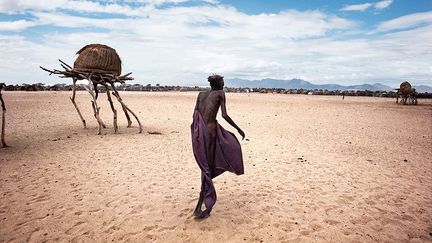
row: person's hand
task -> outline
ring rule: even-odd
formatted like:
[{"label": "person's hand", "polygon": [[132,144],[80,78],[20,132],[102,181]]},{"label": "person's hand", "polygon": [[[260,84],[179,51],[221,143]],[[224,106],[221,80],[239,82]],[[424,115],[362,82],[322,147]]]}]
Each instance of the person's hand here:
[{"label": "person's hand", "polygon": [[238,129],[239,134],[242,136],[242,140],[244,140],[245,136],[245,133],[240,129]]}]

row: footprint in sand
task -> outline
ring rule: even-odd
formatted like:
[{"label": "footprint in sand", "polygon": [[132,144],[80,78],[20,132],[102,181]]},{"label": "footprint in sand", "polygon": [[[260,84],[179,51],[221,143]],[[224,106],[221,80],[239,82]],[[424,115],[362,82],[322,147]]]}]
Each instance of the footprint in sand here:
[{"label": "footprint in sand", "polygon": [[372,220],[372,218],[367,216],[361,216],[361,217],[350,220],[350,222],[355,225],[361,224],[359,225],[365,225]]},{"label": "footprint in sand", "polygon": [[180,210],[180,213],[178,215],[179,218],[183,218],[184,216],[188,216],[192,214],[192,212],[189,208],[185,208],[185,209]]},{"label": "footprint in sand", "polygon": [[115,225],[111,225],[109,228],[104,231],[104,233],[111,234],[114,232],[119,230],[120,228],[119,226]]},{"label": "footprint in sand", "polygon": [[26,241],[28,242],[35,241],[35,239],[34,239],[38,233],[39,231],[40,233],[40,228],[38,227],[34,229],[27,238]]},{"label": "footprint in sand", "polygon": [[35,197],[31,199],[30,199],[29,203],[35,203],[47,201],[51,198],[50,197],[49,195],[40,195]]},{"label": "footprint in sand", "polygon": [[333,225],[339,224],[340,222],[336,220],[331,219],[327,219],[324,221],[328,224]]},{"label": "footprint in sand", "polygon": [[74,225],[64,232],[69,235],[73,234],[74,235],[75,235],[79,232],[81,231],[85,231],[86,228],[85,225],[81,227],[81,225],[86,224],[85,222],[81,221],[74,224]]}]

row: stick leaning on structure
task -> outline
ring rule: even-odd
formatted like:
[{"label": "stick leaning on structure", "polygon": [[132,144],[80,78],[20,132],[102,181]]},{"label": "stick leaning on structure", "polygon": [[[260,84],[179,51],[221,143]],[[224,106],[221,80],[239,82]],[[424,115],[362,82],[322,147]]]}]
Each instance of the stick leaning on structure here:
[{"label": "stick leaning on structure", "polygon": [[76,81],[85,79],[88,80],[89,84],[84,86],[91,96],[92,100],[91,102],[95,117],[98,123],[98,134],[101,134],[101,128],[106,127],[99,115],[100,108],[97,104],[98,93],[97,85],[99,84],[104,86],[106,90],[108,100],[113,113],[113,123],[115,134],[118,130],[117,121],[117,112],[113,104],[110,93],[110,86],[113,94],[121,105],[128,122],[128,127],[130,127],[132,123],[128,111],[134,116],[138,123],[139,127],[139,133],[142,133],[142,125],[139,119],[136,115],[122,100],[115,86],[115,82],[122,83],[128,80],[133,80],[133,78],[129,76],[131,73],[120,75],[121,71],[121,62],[120,58],[114,49],[108,46],[99,44],[91,44],[83,47],[76,53],[79,55],[74,63],[74,67],[73,68],[64,62],[60,60],[61,66],[64,70],[63,71],[55,69],[51,70],[41,67],[40,68],[52,74],[61,75],[60,78],[72,78],[73,82],[73,94],[70,98],[74,106],[77,111],[84,126],[86,129],[86,123],[75,101],[76,87]]},{"label": "stick leaning on structure", "polygon": [[5,119],[6,113],[6,107],[4,101],[2,97],[2,93],[1,92],[5,85],[4,83],[0,83],[0,100],[2,111],[2,116],[1,139],[1,148],[7,147],[6,143],[5,142],[5,127],[6,117]]}]

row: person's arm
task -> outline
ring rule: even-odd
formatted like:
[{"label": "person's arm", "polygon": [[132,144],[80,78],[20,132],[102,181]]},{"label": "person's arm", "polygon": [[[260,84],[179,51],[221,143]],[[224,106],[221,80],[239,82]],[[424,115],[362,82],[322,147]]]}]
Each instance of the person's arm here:
[{"label": "person's arm", "polygon": [[226,106],[226,102],[225,93],[223,92],[221,92],[221,103],[222,117],[232,126],[237,129],[237,130],[242,137],[243,140],[245,138],[245,134],[240,127],[238,127],[235,123],[229,116],[227,113]]},{"label": "person's arm", "polygon": [[196,104],[194,109],[194,113],[197,109],[198,111],[199,105],[199,97],[201,93],[199,93],[197,97]]}]

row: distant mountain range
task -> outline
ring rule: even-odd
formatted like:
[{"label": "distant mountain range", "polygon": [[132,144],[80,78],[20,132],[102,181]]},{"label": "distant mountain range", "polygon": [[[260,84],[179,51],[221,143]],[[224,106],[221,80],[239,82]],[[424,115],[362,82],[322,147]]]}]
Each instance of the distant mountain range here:
[{"label": "distant mountain range", "polygon": [[[390,91],[395,89],[392,87],[378,83],[373,84],[369,84],[353,85],[346,86],[335,84],[314,84],[304,80],[300,79],[283,80],[273,79],[252,80],[240,79],[236,78],[234,79],[229,79],[225,80],[225,85],[228,87],[238,87],[261,88],[273,88],[296,89],[316,89],[339,90],[359,90],[382,91]],[[432,93],[432,87],[424,85],[419,85],[417,86],[413,85],[417,90],[419,92],[427,92]]]}]

